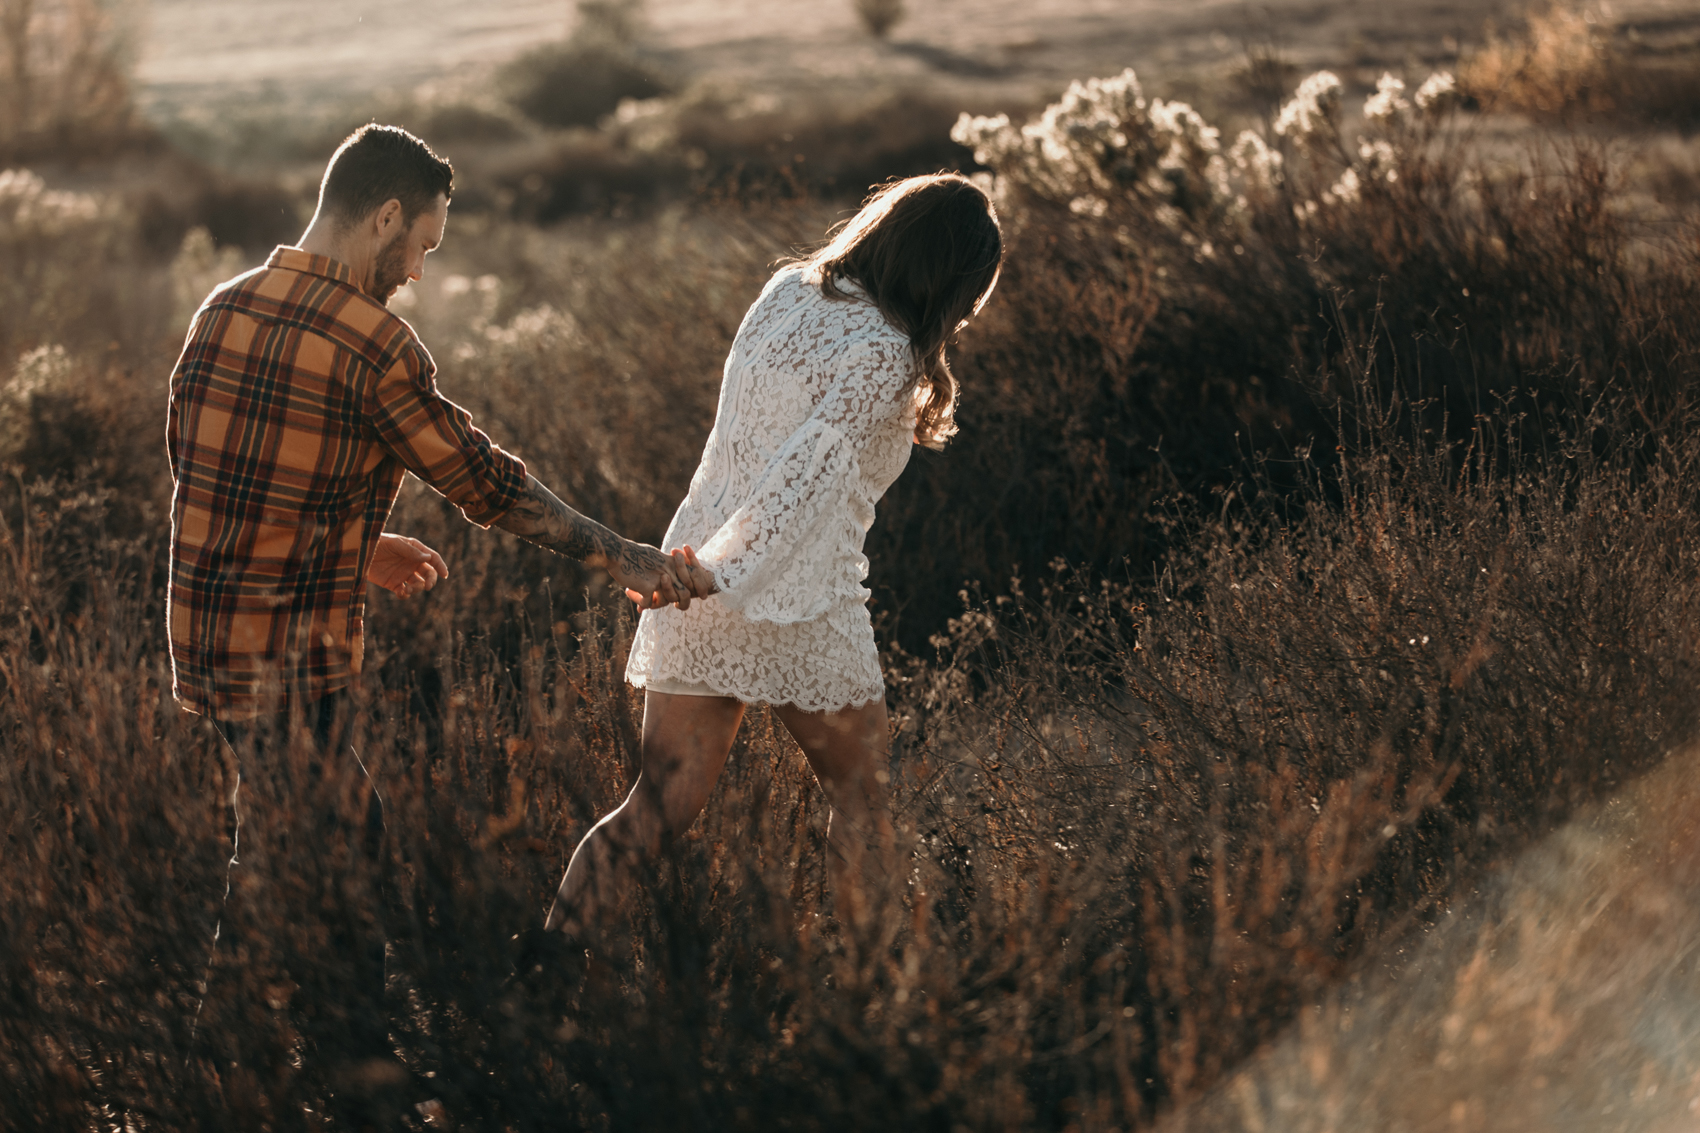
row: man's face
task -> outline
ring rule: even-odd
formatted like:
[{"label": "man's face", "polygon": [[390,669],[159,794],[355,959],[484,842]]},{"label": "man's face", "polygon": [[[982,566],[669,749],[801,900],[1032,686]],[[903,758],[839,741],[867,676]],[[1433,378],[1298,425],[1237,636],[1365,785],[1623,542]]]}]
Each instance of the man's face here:
[{"label": "man's face", "polygon": [[425,256],[440,244],[444,234],[448,205],[448,199],[439,195],[434,206],[416,216],[411,225],[398,224],[396,233],[377,253],[369,294],[386,305],[400,287],[411,281],[422,278]]}]

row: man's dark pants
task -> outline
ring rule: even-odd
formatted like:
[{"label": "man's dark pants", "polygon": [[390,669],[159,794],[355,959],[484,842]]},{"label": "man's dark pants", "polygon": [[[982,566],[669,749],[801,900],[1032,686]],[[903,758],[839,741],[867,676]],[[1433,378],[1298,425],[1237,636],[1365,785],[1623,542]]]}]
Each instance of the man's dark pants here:
[{"label": "man's dark pants", "polygon": [[200,1025],[199,1048],[227,1071],[277,1085],[294,1076],[297,1056],[305,1070],[356,1095],[375,1058],[393,1062],[384,1003],[384,939],[379,894],[383,816],[381,800],[358,755],[345,738],[353,713],[349,696],[335,692],[307,704],[297,716],[285,713],[250,721],[212,720],[239,777],[230,812],[231,856]]}]

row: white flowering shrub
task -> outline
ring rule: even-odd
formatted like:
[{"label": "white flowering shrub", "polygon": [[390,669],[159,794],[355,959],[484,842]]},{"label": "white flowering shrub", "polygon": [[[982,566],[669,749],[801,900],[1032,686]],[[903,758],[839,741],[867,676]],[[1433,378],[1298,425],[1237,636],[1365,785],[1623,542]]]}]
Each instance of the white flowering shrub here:
[{"label": "white flowering shrub", "polygon": [[1060,101],[1050,106],[1035,120],[1017,128],[1006,115],[987,117],[961,115],[950,136],[974,151],[976,160],[994,170],[1003,182],[1040,198],[1067,205],[1076,215],[1103,216],[1130,200],[1173,222],[1208,217],[1229,202],[1228,164],[1221,151],[1219,132],[1186,103],[1146,100],[1132,68],[1114,77],[1073,83]]},{"label": "white flowering shrub", "polygon": [[1072,214],[1086,218],[1120,217],[1130,208],[1184,234],[1191,246],[1208,254],[1213,229],[1223,238],[1244,227],[1256,207],[1284,193],[1300,222],[1314,218],[1322,208],[1359,203],[1368,185],[1397,183],[1401,168],[1419,152],[1440,119],[1455,105],[1456,87],[1451,74],[1433,74],[1411,95],[1402,80],[1385,73],[1362,109],[1366,132],[1350,145],[1343,136],[1344,85],[1334,73],[1322,70],[1305,78],[1276,116],[1270,137],[1245,129],[1224,152],[1220,131],[1186,103],[1146,99],[1131,68],[1114,77],[1076,82],[1036,119],[1018,126],[1007,117],[960,116],[951,138],[973,150],[977,161],[993,170],[997,192],[1021,194],[1066,206]]},{"label": "white flowering shrub", "polygon": [[73,371],[72,361],[62,346],[55,344],[38,347],[22,355],[0,386],[0,467],[20,460],[31,437],[34,404],[38,398],[64,392],[68,389]]},{"label": "white flowering shrub", "polygon": [[0,239],[59,235],[70,229],[98,220],[101,213],[100,202],[92,195],[48,189],[41,177],[29,170],[0,170]]},{"label": "white flowering shrub", "polygon": [[1343,86],[1337,76],[1328,71],[1319,71],[1303,80],[1292,98],[1282,106],[1273,127],[1275,133],[1301,147],[1314,149],[1338,137]]},{"label": "white flowering shrub", "polygon": [[1437,126],[1456,104],[1456,83],[1451,73],[1432,73],[1411,96],[1404,81],[1385,72],[1361,109],[1365,132],[1349,143],[1343,134],[1342,111],[1343,87],[1336,75],[1325,71],[1308,76],[1281,109],[1273,127],[1278,137],[1307,159],[1309,175],[1304,184],[1291,183],[1292,213],[1301,224],[1313,220],[1322,208],[1359,204],[1368,188],[1398,185],[1403,172],[1421,166]]}]

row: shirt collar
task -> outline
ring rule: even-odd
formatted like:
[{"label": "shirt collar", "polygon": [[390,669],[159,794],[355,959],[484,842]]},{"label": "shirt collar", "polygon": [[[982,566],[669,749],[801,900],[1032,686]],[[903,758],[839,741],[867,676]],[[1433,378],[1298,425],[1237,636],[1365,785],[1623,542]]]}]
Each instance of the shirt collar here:
[{"label": "shirt collar", "polygon": [[347,265],[333,258],[307,252],[297,247],[279,245],[268,258],[266,266],[322,276],[332,279],[358,289],[351,270]]}]

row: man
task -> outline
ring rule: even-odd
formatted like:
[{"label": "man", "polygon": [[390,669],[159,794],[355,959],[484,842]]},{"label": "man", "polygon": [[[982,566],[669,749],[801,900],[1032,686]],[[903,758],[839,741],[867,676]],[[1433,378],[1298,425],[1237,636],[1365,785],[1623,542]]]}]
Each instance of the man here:
[{"label": "man", "polygon": [[186,708],[221,721],[253,720],[271,695],[302,707],[346,689],[363,664],[364,578],[406,598],[448,576],[443,559],[423,543],[381,530],[407,469],[451,500],[477,525],[497,527],[607,571],[622,586],[664,603],[688,602],[691,592],[683,566],[654,548],[631,542],[571,509],[471,424],[470,415],[436,392],[433,362],[409,326],[384,307],[399,287],[422,277],[424,259],[443,239],[453,169],[420,141],[396,127],[367,126],[337,149],[322,180],[318,210],[297,248],[279,247],[264,266],[217,288],[198,311],[171,381],[168,447],[174,480],[169,626],[176,697]]},{"label": "man", "polygon": [[[167,441],[174,482],[168,616],[175,696],[187,710],[209,717],[234,754],[244,792],[284,791],[298,803],[311,783],[280,784],[293,724],[311,736],[308,780],[351,775],[348,749],[333,742],[346,720],[348,691],[363,667],[365,581],[407,598],[448,577],[442,556],[415,539],[382,530],[407,470],[458,505],[471,523],[499,528],[608,572],[644,606],[690,602],[693,578],[685,562],[623,538],[568,507],[472,424],[469,414],[437,392],[433,361],[408,324],[385,309],[397,288],[422,277],[424,260],[443,238],[453,180],[452,168],[418,139],[398,128],[373,125],[356,130],[335,152],[322,179],[317,211],[297,247],[276,248],[264,266],[219,286],[198,310],[171,380]],[[371,916],[320,933],[350,973],[344,1025],[366,1021],[365,1049],[382,1058],[382,939]],[[374,851],[370,838],[333,814],[319,813],[295,850],[356,860]],[[226,899],[224,954],[258,941],[254,924],[242,938],[235,899]],[[252,858],[239,814],[236,830],[243,863]],[[227,1023],[253,1007],[237,1003]]]}]

